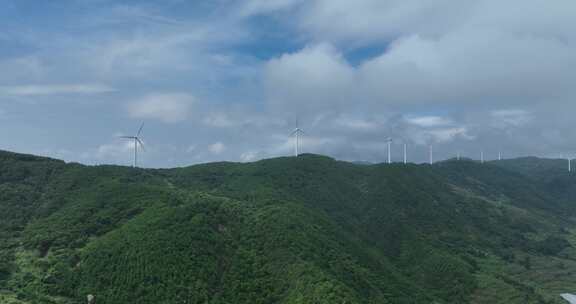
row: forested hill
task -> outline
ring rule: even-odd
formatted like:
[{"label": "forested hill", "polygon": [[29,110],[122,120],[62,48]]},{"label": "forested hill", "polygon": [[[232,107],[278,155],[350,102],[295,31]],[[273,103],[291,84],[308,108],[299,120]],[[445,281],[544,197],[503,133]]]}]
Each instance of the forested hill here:
[{"label": "forested hill", "polygon": [[470,161],[446,161],[434,165],[396,164],[354,164],[316,155],[270,159],[251,163],[214,163],[174,169],[139,169],[117,166],[86,166],[45,158],[0,151],[0,304],[67,304],[86,303],[86,295],[94,295],[98,304],[219,303],[241,304],[290,303],[400,303],[561,303],[559,293],[576,291],[576,176],[558,170],[546,160],[523,159],[481,164]]}]

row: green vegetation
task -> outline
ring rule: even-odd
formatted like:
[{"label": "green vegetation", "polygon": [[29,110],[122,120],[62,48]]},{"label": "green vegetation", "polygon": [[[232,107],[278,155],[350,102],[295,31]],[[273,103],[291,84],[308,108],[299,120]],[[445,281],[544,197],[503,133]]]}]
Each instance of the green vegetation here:
[{"label": "green vegetation", "polygon": [[406,303],[561,303],[558,293],[576,291],[576,178],[560,171],[559,162],[534,159],[509,160],[482,165],[469,161],[449,161],[433,165],[358,165],[315,155],[270,159],[248,164],[216,163],[175,169],[149,170],[112,166],[83,166],[40,157],[0,152],[0,304],[85,304],[87,294],[96,295],[97,303],[114,304],[137,303],[247,303],[331,303]]}]

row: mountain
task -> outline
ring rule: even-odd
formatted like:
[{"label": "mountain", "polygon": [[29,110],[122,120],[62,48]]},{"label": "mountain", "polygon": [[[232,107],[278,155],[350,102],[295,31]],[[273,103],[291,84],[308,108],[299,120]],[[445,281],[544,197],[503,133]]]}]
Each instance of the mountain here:
[{"label": "mountain", "polygon": [[431,165],[399,164],[356,164],[310,154],[244,163],[221,162],[174,169],[142,169],[117,166],[85,166],[42,157],[0,151],[0,304],[85,304],[87,295],[94,295],[98,304],[155,303],[331,303],[562,303],[559,294],[576,291],[576,176],[556,170],[555,163],[534,158],[485,163],[452,160]]},{"label": "mountain", "polygon": [[534,157],[525,157],[521,158],[512,159],[490,162],[493,164],[522,174],[532,178],[541,179],[550,176],[564,176],[568,169],[568,161],[564,159],[545,159]]}]

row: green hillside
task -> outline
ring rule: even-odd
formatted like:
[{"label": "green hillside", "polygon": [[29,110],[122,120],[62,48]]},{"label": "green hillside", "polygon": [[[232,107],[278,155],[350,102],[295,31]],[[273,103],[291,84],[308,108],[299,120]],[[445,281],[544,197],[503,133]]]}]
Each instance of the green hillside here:
[{"label": "green hillside", "polygon": [[507,303],[562,303],[559,294],[576,290],[576,178],[544,160],[531,159],[539,165],[523,159],[481,164],[470,161],[448,161],[433,165],[373,164],[354,164],[316,155],[270,159],[252,163],[214,163],[174,169],[138,169],[115,166],[84,166],[51,159],[0,151],[0,304],[67,304],[86,303],[87,294],[95,295],[98,304],[219,303],[342,303]]}]

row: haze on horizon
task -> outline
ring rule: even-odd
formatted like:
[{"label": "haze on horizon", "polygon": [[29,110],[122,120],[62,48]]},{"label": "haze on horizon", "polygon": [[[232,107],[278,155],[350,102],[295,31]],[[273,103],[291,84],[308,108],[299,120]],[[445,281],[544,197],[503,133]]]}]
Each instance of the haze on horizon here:
[{"label": "haze on horizon", "polygon": [[44,155],[89,164],[100,163],[131,164],[132,143],[116,138],[120,135],[132,135],[145,120],[143,135],[147,150],[139,155],[143,167],[170,167],[217,160],[246,161],[293,154],[290,133],[297,117],[306,133],[301,152],[323,154],[346,160],[385,161],[387,136],[395,140],[394,160],[401,160],[402,143],[408,143],[411,161],[426,162],[426,146],[434,143],[436,159],[450,158],[459,150],[463,156],[477,158],[483,148],[487,159],[495,159],[499,149],[508,157],[527,155],[554,157],[576,153],[576,134],[573,130],[576,93],[576,2],[568,0],[549,1],[443,0],[282,0],[146,1],[68,0],[57,1],[3,0],[0,5],[0,149]]}]

